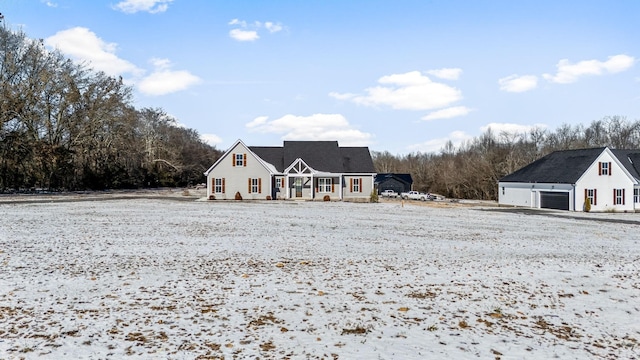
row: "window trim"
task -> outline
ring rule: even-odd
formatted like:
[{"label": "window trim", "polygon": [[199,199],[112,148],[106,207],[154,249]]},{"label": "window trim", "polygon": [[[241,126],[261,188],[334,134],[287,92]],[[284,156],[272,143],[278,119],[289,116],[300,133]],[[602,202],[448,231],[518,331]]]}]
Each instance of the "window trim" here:
[{"label": "window trim", "polygon": [[234,162],[234,166],[242,167],[246,166],[246,155],[245,155],[241,153],[237,153],[233,155],[235,160]]},{"label": "window trim", "polygon": [[332,193],[333,185],[333,179],[329,177],[324,177],[322,178],[318,178],[317,181],[317,192],[320,193]]},{"label": "window trim", "polygon": [[624,188],[622,189],[613,189],[613,194],[614,196],[613,201],[614,205],[625,205],[625,190]]},{"label": "window trim", "polygon": [[225,179],[223,178],[214,178],[214,186],[213,193],[216,193],[221,194],[225,193]]},{"label": "window trim", "polygon": [[599,176],[611,176],[612,172],[612,163],[610,162],[599,162],[598,171]]},{"label": "window trim", "polygon": [[351,191],[354,193],[358,193],[362,192],[362,185],[360,180],[362,179],[358,178],[352,178],[352,187]]},{"label": "window trim", "polygon": [[597,205],[597,189],[585,189],[585,199],[589,197],[591,205]]},{"label": "window trim", "polygon": [[261,178],[249,178],[248,181],[248,192],[251,194],[260,194],[261,192]]}]

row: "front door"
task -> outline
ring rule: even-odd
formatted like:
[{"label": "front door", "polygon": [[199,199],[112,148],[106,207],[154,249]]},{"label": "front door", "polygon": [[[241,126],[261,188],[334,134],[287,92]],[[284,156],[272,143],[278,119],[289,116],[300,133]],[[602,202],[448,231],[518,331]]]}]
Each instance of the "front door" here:
[{"label": "front door", "polygon": [[298,198],[302,197],[302,178],[296,178],[295,181],[295,186],[296,198]]}]

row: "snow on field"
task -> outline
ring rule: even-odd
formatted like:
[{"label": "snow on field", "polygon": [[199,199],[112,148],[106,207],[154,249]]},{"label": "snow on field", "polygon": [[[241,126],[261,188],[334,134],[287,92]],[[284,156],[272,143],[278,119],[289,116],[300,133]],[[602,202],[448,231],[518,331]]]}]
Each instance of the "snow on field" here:
[{"label": "snow on field", "polygon": [[[317,359],[457,359],[640,358],[640,235],[637,223],[640,214],[586,214],[579,220],[563,212],[519,212],[464,206],[439,208],[391,202],[376,204],[289,202],[191,202],[156,199],[130,199],[72,202],[0,204],[0,359],[100,359],[104,358],[231,359]],[[607,219],[622,220],[630,223],[602,222]]]}]

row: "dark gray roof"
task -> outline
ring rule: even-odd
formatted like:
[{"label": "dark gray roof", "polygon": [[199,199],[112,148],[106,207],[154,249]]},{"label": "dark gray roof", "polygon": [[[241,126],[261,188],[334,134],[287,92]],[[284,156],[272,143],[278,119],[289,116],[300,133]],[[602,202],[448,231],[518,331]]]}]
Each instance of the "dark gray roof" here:
[{"label": "dark gray roof", "polygon": [[297,159],[300,158],[309,166],[318,171],[338,173],[375,173],[375,169],[373,163],[368,147],[339,147],[338,141],[284,141],[284,147],[266,147],[250,146],[251,151],[267,162],[275,166],[278,171],[282,172]]},{"label": "dark gray roof", "polygon": [[404,173],[380,173],[376,175],[375,179],[375,183],[381,183],[387,180],[387,179],[394,178],[408,184],[412,184],[413,182],[411,175],[412,174]]},{"label": "dark gray roof", "polygon": [[640,180],[640,150],[611,150],[613,153],[623,165],[630,174],[636,179]]},{"label": "dark gray roof", "polygon": [[269,163],[275,166],[278,171],[283,172],[283,147],[265,147],[249,146],[250,150],[260,157],[260,158]]},{"label": "dark gray roof", "polygon": [[606,148],[592,148],[590,149],[585,149],[558,151],[551,153],[504,177],[498,181],[502,182],[546,183],[560,183],[573,184],[577,181],[604,150]]},{"label": "dark gray roof", "polygon": [[375,168],[368,147],[341,147],[340,150],[343,161],[344,173],[375,173]]}]

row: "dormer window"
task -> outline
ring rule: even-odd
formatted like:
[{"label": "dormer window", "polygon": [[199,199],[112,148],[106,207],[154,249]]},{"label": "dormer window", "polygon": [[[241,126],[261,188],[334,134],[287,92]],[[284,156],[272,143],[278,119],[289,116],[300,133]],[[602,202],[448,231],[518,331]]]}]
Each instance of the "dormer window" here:
[{"label": "dormer window", "polygon": [[604,176],[610,176],[611,174],[611,162],[599,162],[599,175]]}]

